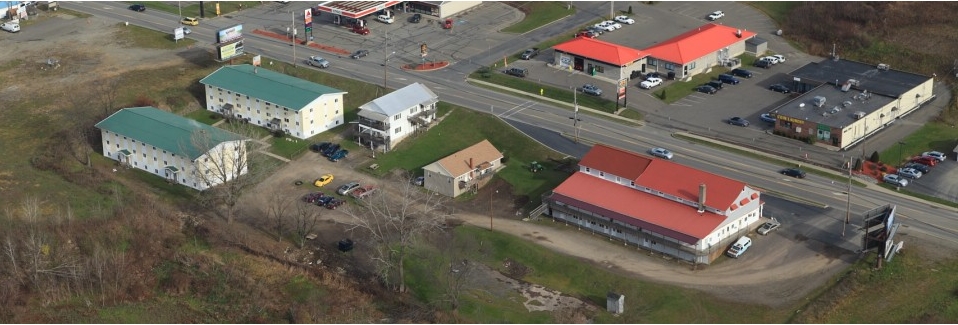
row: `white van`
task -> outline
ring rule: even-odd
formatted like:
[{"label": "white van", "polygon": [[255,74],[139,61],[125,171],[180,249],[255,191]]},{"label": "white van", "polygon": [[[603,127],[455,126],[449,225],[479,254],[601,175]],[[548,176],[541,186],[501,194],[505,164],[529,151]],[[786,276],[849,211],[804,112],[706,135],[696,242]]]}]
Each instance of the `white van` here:
[{"label": "white van", "polygon": [[742,236],[732,245],[726,253],[729,257],[736,258],[740,256],[750,247],[752,242],[750,238],[746,236]]},{"label": "white van", "polygon": [[0,24],[0,28],[1,28],[6,31],[10,32],[15,33],[20,31],[20,26],[18,23],[14,22],[5,22],[7,23]]}]

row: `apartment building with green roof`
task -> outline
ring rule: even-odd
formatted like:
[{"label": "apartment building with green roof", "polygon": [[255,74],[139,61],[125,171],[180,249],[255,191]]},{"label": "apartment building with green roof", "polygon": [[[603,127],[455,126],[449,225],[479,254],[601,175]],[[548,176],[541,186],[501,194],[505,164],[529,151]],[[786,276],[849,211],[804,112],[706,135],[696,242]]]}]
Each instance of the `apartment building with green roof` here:
[{"label": "apartment building with green roof", "polygon": [[344,123],[343,106],[345,91],[340,90],[266,69],[244,64],[222,67],[201,80],[205,90],[206,109],[230,117],[237,118],[273,131],[280,130],[291,136],[302,139],[306,139],[340,125]]},{"label": "apartment building with green roof", "polygon": [[173,183],[179,184],[202,191],[241,176],[247,172],[247,139],[239,135],[168,112],[152,107],[134,107],[119,110],[95,125],[101,130],[102,148],[105,157],[118,161],[121,165],[142,170],[164,178]]}]

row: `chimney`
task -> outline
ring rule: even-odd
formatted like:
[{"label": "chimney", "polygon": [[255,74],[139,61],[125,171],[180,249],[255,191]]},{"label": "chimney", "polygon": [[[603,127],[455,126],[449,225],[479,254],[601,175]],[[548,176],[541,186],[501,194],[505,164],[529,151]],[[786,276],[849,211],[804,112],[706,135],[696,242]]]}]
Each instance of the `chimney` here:
[{"label": "chimney", "polygon": [[703,182],[699,187],[699,198],[698,205],[699,203],[698,212],[702,214],[705,210],[706,192],[706,186]]},{"label": "chimney", "polygon": [[473,164],[473,160],[471,156],[469,159],[468,166],[470,169],[474,169]]}]

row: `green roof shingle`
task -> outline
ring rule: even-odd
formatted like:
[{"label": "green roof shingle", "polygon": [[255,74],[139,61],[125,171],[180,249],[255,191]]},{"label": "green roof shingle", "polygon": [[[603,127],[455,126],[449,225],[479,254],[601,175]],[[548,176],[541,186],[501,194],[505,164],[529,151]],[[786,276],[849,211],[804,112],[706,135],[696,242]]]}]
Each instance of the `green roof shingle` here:
[{"label": "green roof shingle", "polygon": [[257,68],[255,74],[253,65],[244,64],[240,65],[225,66],[220,68],[200,81],[201,84],[217,87],[259,99],[298,111],[322,95],[346,93],[345,91],[340,90],[290,76],[263,68]]},{"label": "green roof shingle", "polygon": [[191,140],[194,133],[198,131],[203,131],[211,134],[209,148],[224,142],[245,139],[239,135],[190,119],[152,107],[135,107],[122,109],[96,124],[96,128],[113,132],[161,149],[194,159],[205,153],[195,146]]}]

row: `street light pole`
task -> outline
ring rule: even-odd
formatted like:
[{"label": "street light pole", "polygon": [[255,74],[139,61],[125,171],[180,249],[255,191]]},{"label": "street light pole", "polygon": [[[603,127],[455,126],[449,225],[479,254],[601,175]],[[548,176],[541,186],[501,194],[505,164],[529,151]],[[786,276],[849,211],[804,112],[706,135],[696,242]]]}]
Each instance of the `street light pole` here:
[{"label": "street light pole", "polygon": [[847,189],[846,196],[847,194],[846,206],[846,210],[845,221],[843,224],[842,237],[844,237],[846,228],[850,221],[850,211],[851,189],[852,165],[852,158],[850,158],[848,165],[848,172]]},{"label": "street light pole", "polygon": [[388,72],[387,66],[388,60],[394,53],[395,55],[395,50],[384,57],[383,70],[384,75],[383,80],[383,92],[384,96],[387,88],[387,70]]},{"label": "street light pole", "polygon": [[297,30],[295,26],[295,18],[294,14],[291,10],[290,12],[291,16],[291,23],[290,28],[292,31],[291,45],[293,49],[292,48],[293,62],[293,67],[296,67],[297,61],[296,63],[295,47],[296,49],[295,42],[296,38]]}]

